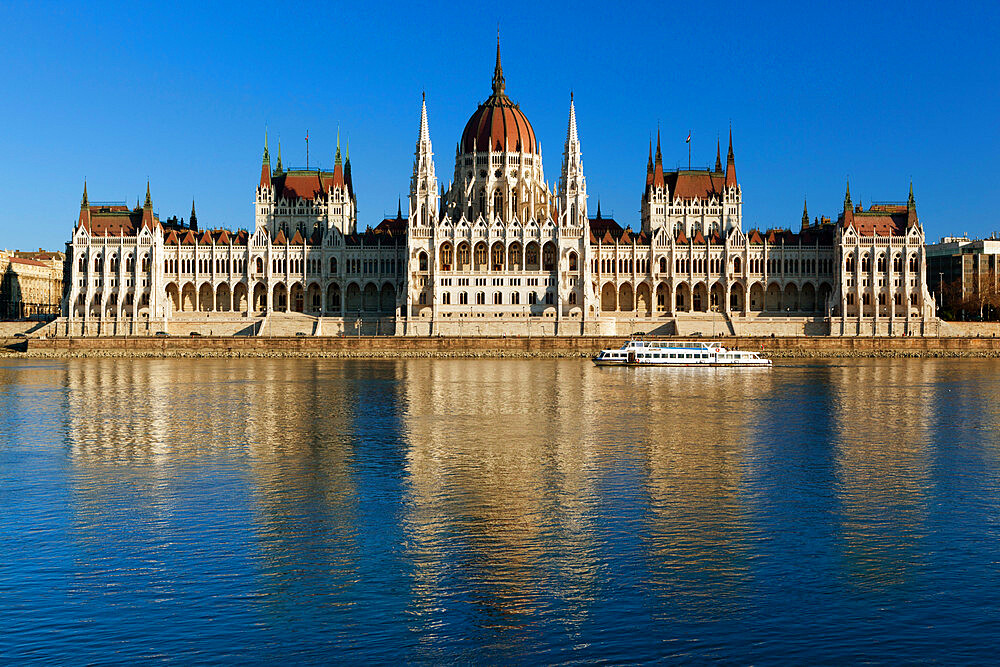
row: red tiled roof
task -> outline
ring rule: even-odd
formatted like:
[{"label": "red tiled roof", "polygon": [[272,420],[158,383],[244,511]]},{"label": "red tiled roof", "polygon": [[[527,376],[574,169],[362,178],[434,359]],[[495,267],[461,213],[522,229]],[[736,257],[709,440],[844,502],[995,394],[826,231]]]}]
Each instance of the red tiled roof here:
[{"label": "red tiled roof", "polygon": [[289,244],[296,245],[303,245],[304,241],[303,237],[299,230],[296,231],[291,240]]},{"label": "red tiled roof", "polygon": [[683,230],[680,230],[675,240],[676,244],[688,244],[689,242],[684,233]]},{"label": "red tiled roof", "polygon": [[272,244],[281,245],[287,244],[287,238],[285,235],[283,230],[279,230],[279,231]]},{"label": "red tiled roof", "polygon": [[27,265],[44,267],[49,269],[48,265],[36,260],[22,258],[16,257],[10,257],[9,259],[10,263],[22,264]]},{"label": "red tiled roof", "polygon": [[702,245],[706,244],[705,238],[700,230],[696,230],[696,232],[691,241],[694,244]]},{"label": "red tiled roof", "polygon": [[338,165],[333,172],[294,170],[274,177],[273,182],[277,198],[313,200],[327,193],[331,187],[345,187],[342,168]]},{"label": "red tiled roof", "polygon": [[703,200],[715,197],[721,199],[725,186],[725,179],[724,175],[712,172],[707,170],[703,171],[678,171],[668,172],[664,178],[669,188],[671,198],[678,198],[689,200],[696,197]]}]

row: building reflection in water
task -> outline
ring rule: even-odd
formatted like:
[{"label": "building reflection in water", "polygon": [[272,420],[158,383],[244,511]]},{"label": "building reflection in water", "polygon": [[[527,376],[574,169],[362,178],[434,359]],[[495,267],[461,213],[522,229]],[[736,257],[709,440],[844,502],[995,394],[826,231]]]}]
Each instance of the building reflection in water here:
[{"label": "building reflection in water", "polygon": [[838,518],[843,571],[857,587],[867,589],[905,586],[911,584],[924,550],[920,543],[925,536],[930,487],[930,468],[933,456],[931,428],[935,407],[935,381],[939,380],[939,364],[932,360],[898,360],[860,364],[831,365],[828,372],[838,390],[832,401],[834,431],[831,440],[836,449]]},{"label": "building reflection in water", "polygon": [[[402,396],[406,409],[408,499],[405,526],[413,561],[412,610],[418,623],[437,626],[460,625],[489,636],[512,658],[553,606],[560,607],[567,632],[572,634],[592,601],[598,559],[590,516],[598,500],[594,487],[593,415],[580,410],[598,400],[588,379],[589,369],[579,362],[491,360],[478,362],[413,360],[406,363]],[[465,605],[446,599],[461,590]]]}]

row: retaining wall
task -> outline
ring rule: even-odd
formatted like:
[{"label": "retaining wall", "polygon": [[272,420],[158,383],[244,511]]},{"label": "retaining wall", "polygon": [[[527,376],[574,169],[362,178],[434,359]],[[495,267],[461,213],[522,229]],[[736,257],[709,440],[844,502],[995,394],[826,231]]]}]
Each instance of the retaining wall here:
[{"label": "retaining wall", "polygon": [[[595,336],[555,337],[468,337],[464,338],[372,336],[350,337],[201,337],[111,337],[28,339],[25,353],[31,356],[287,356],[374,357],[446,356],[451,357],[586,357],[595,355],[600,349],[621,346],[628,338]],[[769,356],[786,357],[1000,356],[1000,337],[874,337],[870,338],[817,336],[813,337],[730,337],[716,339],[728,348],[762,351]]]}]

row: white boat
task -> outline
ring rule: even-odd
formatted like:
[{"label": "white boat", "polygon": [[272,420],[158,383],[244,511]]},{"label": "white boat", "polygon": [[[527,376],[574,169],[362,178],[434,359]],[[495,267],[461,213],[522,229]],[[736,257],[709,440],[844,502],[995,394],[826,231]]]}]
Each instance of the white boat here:
[{"label": "white boat", "polygon": [[618,349],[603,349],[593,360],[597,366],[656,366],[679,367],[704,366],[717,367],[769,367],[773,364],[770,359],[764,358],[754,352],[728,350],[719,343],[711,341],[670,341],[638,340],[632,339]]}]

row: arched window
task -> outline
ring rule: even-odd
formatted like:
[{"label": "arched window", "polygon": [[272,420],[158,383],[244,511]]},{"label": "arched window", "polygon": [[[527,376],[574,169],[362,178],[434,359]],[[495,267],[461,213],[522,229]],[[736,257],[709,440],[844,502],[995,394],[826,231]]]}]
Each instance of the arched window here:
[{"label": "arched window", "polygon": [[545,244],[543,251],[543,271],[550,271],[555,270],[555,246],[550,242]]},{"label": "arched window", "polygon": [[574,272],[578,270],[578,257],[576,252],[570,252],[569,257],[569,271]]},{"label": "arched window", "polygon": [[494,271],[502,270],[504,261],[504,247],[499,242],[493,245],[491,254],[492,256],[492,267]]},{"label": "arched window", "polygon": [[331,274],[337,274],[337,257],[331,257],[329,264],[329,270]]},{"label": "arched window", "polygon": [[493,213],[495,217],[503,217],[504,212],[503,205],[503,194],[499,188],[494,191],[493,198]]},{"label": "arched window", "polygon": [[445,305],[450,305],[451,301],[449,292],[443,292],[442,295],[442,303]]},{"label": "arched window", "polygon": [[476,304],[479,305],[484,305],[485,303],[485,293],[483,292],[478,292],[476,295]]},{"label": "arched window", "polygon": [[470,259],[470,249],[467,243],[462,243],[458,248],[458,263],[460,267],[467,267],[469,263]]},{"label": "arched window", "polygon": [[85,258],[82,254],[79,258],[78,266],[78,270],[81,272],[85,272],[86,270],[86,260]]},{"label": "arched window", "polygon": [[916,272],[918,269],[918,260],[916,255],[911,255],[909,259],[909,272]]},{"label": "arched window", "polygon": [[263,273],[264,271],[264,267],[263,260],[261,257],[257,257],[256,260],[256,273]]},{"label": "arched window", "polygon": [[569,295],[568,300],[570,305],[575,305],[577,302],[577,297],[576,292],[571,292]]},{"label": "arched window", "polygon": [[441,245],[440,254],[441,270],[451,270],[453,251],[452,246],[448,241]]},{"label": "arched window", "polygon": [[881,273],[881,272],[885,272],[886,268],[886,260],[885,255],[880,253],[877,258],[877,271]]},{"label": "arched window", "polygon": [[667,261],[665,257],[661,257],[659,260],[659,273],[667,273]]},{"label": "arched window", "polygon": [[897,254],[893,256],[893,271],[898,273],[902,271],[902,260],[901,255]]},{"label": "arched window", "polygon": [[742,262],[740,257],[735,257],[733,261],[733,271],[738,274],[741,273],[742,266]]},{"label": "arched window", "polygon": [[511,304],[518,305],[519,303],[519,292],[515,292],[511,294]]},{"label": "arched window", "polygon": [[468,303],[468,294],[465,292],[461,292],[459,295],[459,304],[463,305],[467,305]]},{"label": "arched window", "polygon": [[870,258],[868,254],[863,254],[861,260],[861,272],[866,273],[870,271]]},{"label": "arched window", "polygon": [[476,245],[475,252],[475,261],[477,268],[485,268],[487,263],[487,249],[485,243],[480,243]]},{"label": "arched window", "polygon": [[426,252],[421,251],[418,256],[418,270],[425,273],[428,269],[428,257]]},{"label": "arched window", "polygon": [[855,260],[853,254],[848,254],[845,261],[845,271],[852,274],[855,270]]},{"label": "arched window", "polygon": [[502,303],[502,293],[498,291],[494,293],[493,298],[493,304],[496,305],[501,305]]}]

